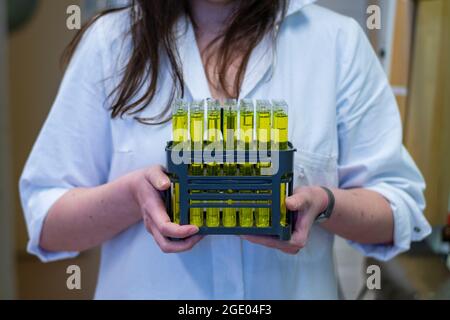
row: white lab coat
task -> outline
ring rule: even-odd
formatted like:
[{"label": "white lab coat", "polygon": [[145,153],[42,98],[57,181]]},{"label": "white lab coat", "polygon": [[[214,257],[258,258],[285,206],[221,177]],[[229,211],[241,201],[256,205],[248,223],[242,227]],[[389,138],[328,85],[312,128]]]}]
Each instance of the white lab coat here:
[{"label": "white lab coat", "polygon": [[[421,240],[430,233],[430,228],[424,217],[423,178],[402,144],[402,129],[396,102],[386,77],[364,33],[354,20],[337,14],[313,4],[314,0],[292,0],[287,17],[279,29],[277,51],[272,51],[269,36],[253,52],[242,88],[241,98],[284,98],[290,105],[290,140],[298,149],[295,159],[295,185],[321,185],[344,188],[364,187],[380,193],[390,201],[395,219],[395,240],[393,245],[371,245],[351,244],[367,256],[385,260],[409,249],[411,241]],[[101,19],[87,32],[66,73],[55,102],[30,156],[20,181],[20,192],[30,237],[28,251],[46,262],[77,256],[77,252],[47,252],[39,247],[39,238],[43,222],[50,207],[66,192],[75,187],[93,187],[106,183],[134,170],[155,164],[165,164],[165,144],[171,137],[171,125],[145,126],[128,117],[111,120],[109,108],[111,100],[106,98],[120,79],[120,69],[126,61],[130,51],[130,41],[124,34],[128,26],[127,12],[108,15]],[[190,252],[178,254],[163,254],[143,225],[139,223],[103,244],[96,299],[337,299],[337,284],[332,252],[334,236],[319,226],[313,227],[307,246],[296,256],[246,242],[235,236],[208,236]],[[211,97],[192,27],[189,23],[185,32],[180,28],[179,49],[182,60],[188,99]],[[167,101],[171,81],[165,61],[156,98],[140,116],[147,117],[158,114]]]}]

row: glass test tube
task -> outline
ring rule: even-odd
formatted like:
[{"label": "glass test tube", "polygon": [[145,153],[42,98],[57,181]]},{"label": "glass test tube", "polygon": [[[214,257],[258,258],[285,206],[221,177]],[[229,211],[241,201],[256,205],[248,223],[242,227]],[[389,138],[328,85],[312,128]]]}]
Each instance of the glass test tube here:
[{"label": "glass test tube", "polygon": [[[194,151],[203,151],[204,131],[204,100],[198,100],[191,103],[190,110],[190,128],[191,146]],[[203,208],[190,208],[190,223],[199,227],[202,227],[204,222],[203,213]],[[203,176],[203,167],[202,163],[197,163],[194,161],[190,166],[190,174],[194,176]],[[191,201],[191,204],[196,204],[201,203],[198,201]],[[199,193],[200,191],[191,190],[192,193]]]},{"label": "glass test tube", "polygon": [[[225,151],[236,150],[237,144],[236,137],[238,125],[238,118],[237,101],[233,99],[229,99],[224,102],[223,115],[223,124],[224,146]],[[236,227],[237,223],[236,214],[237,211],[236,208],[223,208],[223,227]],[[236,163],[225,161],[223,168],[224,175],[229,176],[237,176],[237,167]],[[233,200],[228,200],[227,203],[232,206]],[[226,193],[233,194],[233,190],[228,190]],[[226,160],[235,161],[230,159]]]},{"label": "glass test tube", "polygon": [[[207,102],[207,142],[210,143],[222,142],[221,121],[221,111],[220,102],[217,100],[209,99]],[[209,227],[219,227],[220,223],[220,208],[206,208],[206,225]],[[220,176],[221,167],[219,163],[214,162],[206,164],[207,170],[207,174],[210,176]]]},{"label": "glass test tube", "polygon": [[[266,100],[258,100],[256,104],[256,130],[257,136],[258,150],[262,152],[267,152],[270,148],[271,141],[272,119],[272,110],[271,106],[270,101]],[[256,208],[255,213],[256,226],[261,228],[262,227],[270,227],[270,222],[271,212],[270,208]],[[268,170],[272,167],[270,162],[259,162],[257,166],[257,175],[264,175],[263,169]],[[271,191],[258,191],[259,194],[264,194],[271,193]],[[270,204],[270,201],[261,201],[258,203],[265,204]]]},{"label": "glass test tube", "polygon": [[[253,143],[254,137],[254,106],[252,100],[241,100],[239,109],[240,117],[240,143],[246,150],[250,150]],[[253,227],[253,208],[241,208],[239,212],[240,227]],[[239,174],[242,176],[252,176],[254,172],[254,165],[248,162],[244,162],[239,165]],[[251,191],[242,190],[241,193],[251,193]],[[242,203],[251,203],[251,201],[242,201]]]},{"label": "glass test tube", "polygon": [[[284,150],[288,149],[288,107],[287,103],[283,100],[274,100],[273,103],[273,138],[274,146],[279,150]],[[283,227],[287,225],[286,208],[286,201],[287,184],[282,184],[280,191],[281,196],[280,203],[280,223]]]},{"label": "glass test tube", "polygon": [[[173,119],[172,117],[173,137],[173,144],[175,145],[189,141],[188,140],[188,106],[186,102],[180,99],[176,99],[172,107],[172,111]],[[173,218],[173,222],[180,225],[180,188],[179,183],[174,183],[172,187],[172,202]]]}]

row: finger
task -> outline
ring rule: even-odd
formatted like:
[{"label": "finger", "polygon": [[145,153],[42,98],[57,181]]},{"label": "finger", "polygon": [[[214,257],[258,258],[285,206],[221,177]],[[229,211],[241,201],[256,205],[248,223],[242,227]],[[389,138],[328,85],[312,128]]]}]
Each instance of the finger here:
[{"label": "finger", "polygon": [[147,193],[145,202],[142,206],[142,210],[144,211],[144,215],[148,215],[156,226],[161,234],[166,237],[176,238],[181,239],[189,237],[194,235],[199,232],[199,228],[195,226],[191,225],[187,225],[181,226],[172,222],[168,214],[165,206],[158,192],[154,188],[149,188]]},{"label": "finger", "polygon": [[197,226],[191,225],[180,225],[170,222],[165,222],[165,223],[158,225],[157,226],[158,230],[160,231],[163,236],[178,239],[183,239],[188,238],[195,235],[199,232],[199,228]]},{"label": "finger", "polygon": [[184,248],[183,251],[187,251],[190,250],[198,243],[205,238],[204,237],[203,235],[195,235],[183,240],[180,241],[183,246],[184,244]]},{"label": "finger", "polygon": [[297,254],[300,250],[301,248],[293,245],[289,242],[281,241],[277,239],[269,237],[257,236],[242,236],[242,238],[250,242],[255,244],[260,245],[279,250],[285,253],[293,255]]},{"label": "finger", "polygon": [[159,195],[155,192],[156,193],[152,195],[152,199],[144,206],[144,213],[150,216],[153,223],[161,234],[166,237],[181,239],[187,238],[196,234],[199,232],[199,228],[197,226],[189,225],[185,225],[181,226],[172,222],[171,222],[170,218],[167,213],[166,209]]},{"label": "finger", "polygon": [[167,253],[175,253],[184,252],[192,249],[197,243],[203,239],[203,237],[198,235],[189,238],[184,240],[176,241],[171,241],[165,237],[156,229],[153,224],[153,235],[154,239],[160,248],[162,252]]},{"label": "finger", "polygon": [[201,241],[204,237],[199,235],[196,235],[185,240],[179,241],[169,241],[168,246],[168,252],[166,253],[174,253],[185,252],[191,250],[197,243]]},{"label": "finger", "polygon": [[294,246],[301,248],[304,248],[306,245],[310,230],[313,223],[312,215],[307,212],[305,213],[301,213],[298,215],[294,230],[291,237],[290,243]]},{"label": "finger", "polygon": [[[170,218],[167,213],[166,208],[158,192],[153,187],[149,185],[145,192],[143,203],[141,207],[144,212],[144,215],[148,215],[159,231],[163,236],[182,239],[195,235],[199,231],[198,227],[190,225],[182,226],[171,222]],[[154,173],[162,170],[162,167],[156,170],[148,170],[152,173],[147,177],[156,181],[158,179]],[[167,177],[163,173],[163,177]]]},{"label": "finger", "polygon": [[243,239],[255,244],[257,244],[272,248],[281,250],[286,248],[286,245],[281,241],[275,238],[266,236],[259,236],[245,235],[240,237],[243,238]]},{"label": "finger", "polygon": [[287,209],[294,212],[306,210],[309,204],[308,200],[307,202],[308,197],[306,193],[301,189],[297,189],[292,196],[286,198],[286,205]]},{"label": "finger", "polygon": [[166,174],[164,168],[161,166],[155,166],[146,171],[145,176],[147,180],[154,188],[160,191],[164,191],[169,189],[171,185],[171,182],[169,178]]}]

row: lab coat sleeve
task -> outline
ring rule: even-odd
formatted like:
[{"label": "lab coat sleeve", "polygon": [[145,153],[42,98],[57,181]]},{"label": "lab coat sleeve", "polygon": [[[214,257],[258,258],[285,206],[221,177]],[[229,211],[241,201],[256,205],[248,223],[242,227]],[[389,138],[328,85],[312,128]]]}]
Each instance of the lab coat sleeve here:
[{"label": "lab coat sleeve", "polygon": [[46,262],[75,257],[78,252],[47,252],[39,246],[41,232],[45,218],[51,206],[68,191],[75,188],[99,186],[107,181],[111,151],[110,117],[106,105],[106,96],[103,82],[104,78],[103,63],[105,59],[102,55],[103,35],[101,22],[97,22],[85,34],[66,72],[53,106],[33,148],[20,179],[19,186],[22,205],[24,212],[29,235],[28,252],[37,256],[41,261]]},{"label": "lab coat sleeve", "polygon": [[367,256],[382,260],[388,260],[409,249],[412,241],[418,241],[429,235],[431,229],[423,214],[425,204],[423,192],[425,187],[424,179],[402,143],[402,126],[398,106],[384,71],[365,34],[356,22],[350,19],[346,30],[339,35],[339,52],[342,53],[338,80],[337,113],[339,144],[339,156],[338,171],[340,188],[346,189],[355,188],[365,188],[379,193],[389,201],[392,208],[394,221],[394,243],[390,245],[364,245],[352,242],[350,244]]}]

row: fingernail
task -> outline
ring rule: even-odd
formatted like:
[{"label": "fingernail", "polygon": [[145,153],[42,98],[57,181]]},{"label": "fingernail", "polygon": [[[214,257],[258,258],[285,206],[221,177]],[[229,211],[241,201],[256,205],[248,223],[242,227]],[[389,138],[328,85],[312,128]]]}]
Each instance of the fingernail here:
[{"label": "fingernail", "polygon": [[161,188],[166,187],[169,183],[170,182],[166,179],[161,179],[159,182],[159,187]]},{"label": "fingernail", "polygon": [[290,203],[293,202],[288,199],[286,199],[286,202],[287,206],[291,207],[292,209],[292,211],[296,211],[298,208],[298,204],[294,202],[295,203]]}]

